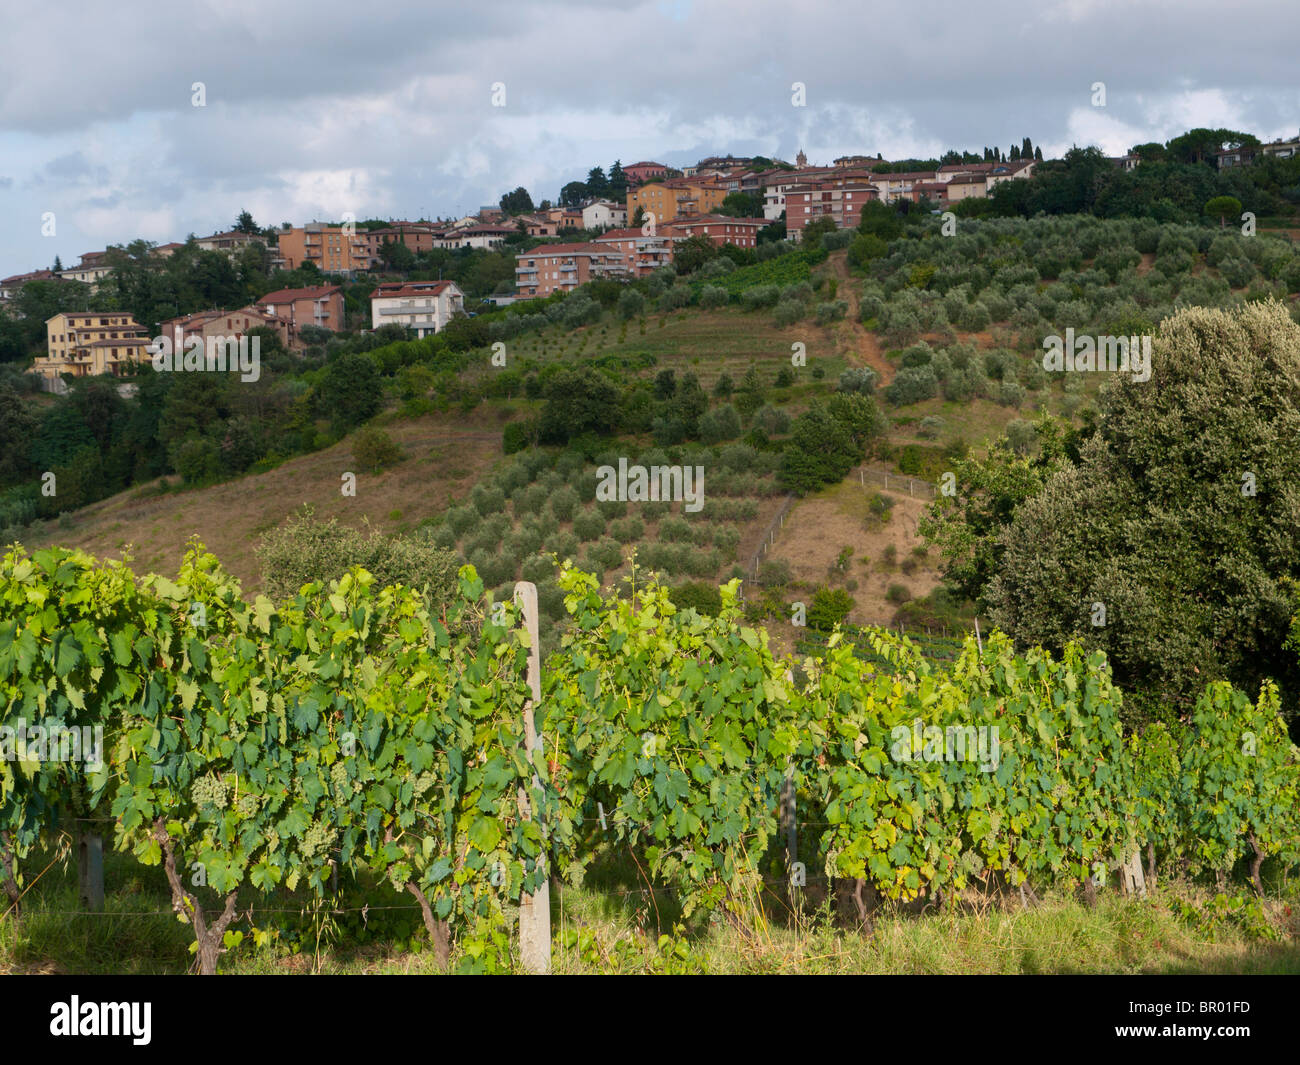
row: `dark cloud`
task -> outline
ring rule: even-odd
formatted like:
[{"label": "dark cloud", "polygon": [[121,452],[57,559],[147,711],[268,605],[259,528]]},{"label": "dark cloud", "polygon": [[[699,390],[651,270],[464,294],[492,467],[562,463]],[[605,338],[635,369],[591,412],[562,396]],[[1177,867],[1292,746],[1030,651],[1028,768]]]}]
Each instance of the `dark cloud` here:
[{"label": "dark cloud", "polygon": [[[1017,143],[1027,134],[1048,151],[1093,139],[1119,151],[1138,140],[1164,139],[1194,124],[1237,124],[1264,135],[1295,134],[1300,106],[1293,57],[1300,7],[1256,0],[1234,4],[1230,24],[1248,33],[1249,47],[1226,47],[1221,6],[1207,0],[1139,5],[1108,0],[1058,0],[1033,6],[999,0],[919,20],[914,6],[860,7],[816,0],[581,2],[356,5],[330,0],[221,0],[180,6],[165,0],[124,0],[108,7],[26,7],[8,14],[0,51],[0,156],[30,200],[21,213],[59,208],[60,235],[81,246],[142,236],[163,241],[226,224],[245,206],[264,222],[340,216],[450,214],[471,210],[522,183],[540,200],[596,164],[652,158],[679,165],[705,154],[762,152],[791,158],[802,147],[815,162],[858,151],[896,156]],[[47,248],[19,227],[0,241],[0,272],[16,271]],[[1107,108],[1090,107],[1090,86],[1106,82]],[[491,107],[492,83],[505,83],[507,107]],[[206,107],[190,106],[194,82],[205,84]],[[794,82],[805,87],[807,107],[791,106]]]}]

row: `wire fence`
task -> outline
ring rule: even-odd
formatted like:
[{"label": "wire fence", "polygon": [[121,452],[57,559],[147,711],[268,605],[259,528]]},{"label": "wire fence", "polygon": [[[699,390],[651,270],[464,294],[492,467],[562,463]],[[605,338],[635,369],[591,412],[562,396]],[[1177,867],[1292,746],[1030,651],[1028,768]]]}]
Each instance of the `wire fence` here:
[{"label": "wire fence", "polygon": [[750,574],[750,580],[756,580],[761,562],[766,553],[774,544],[777,533],[783,527],[785,519],[796,501],[796,496],[788,495],[785,499],[780,509],[769,524],[758,547],[752,555],[748,569]]},{"label": "wire fence", "polygon": [[858,471],[858,478],[861,486],[878,485],[889,491],[903,493],[915,498],[933,500],[939,494],[936,485],[920,478],[890,472],[887,470],[862,467]]}]

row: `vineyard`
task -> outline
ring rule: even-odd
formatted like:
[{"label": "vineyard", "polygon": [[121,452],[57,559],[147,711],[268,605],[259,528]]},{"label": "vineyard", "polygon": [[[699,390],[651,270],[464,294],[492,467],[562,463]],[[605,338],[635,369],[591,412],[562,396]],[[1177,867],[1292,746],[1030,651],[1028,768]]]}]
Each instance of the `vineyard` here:
[{"label": "vineyard", "polygon": [[[526,737],[528,635],[514,601],[498,599],[466,565],[453,595],[432,611],[418,590],[380,586],[360,568],[327,587],[313,583],[279,605],[259,596],[250,605],[215,558],[193,543],[175,581],[65,550],[9,551],[0,567],[0,688],[5,706],[0,742],[0,816],[10,920],[19,920],[28,859],[87,818],[111,821],[115,849],[165,871],[176,913],[192,927],[199,971],[214,973],[239,916],[276,891],[321,901],[360,878],[417,901],[440,965],[465,957],[509,969],[518,914],[548,881],[581,883],[602,843],[616,842],[688,921],[718,918],[751,935],[769,920],[773,880],[796,906],[804,883],[845,881],[864,927],[879,902],[1080,890],[1090,903],[1140,853],[1149,883],[1158,875],[1243,876],[1263,895],[1265,862],[1281,876],[1300,863],[1300,753],[1288,740],[1271,686],[1252,699],[1222,683],[1207,686],[1191,720],[1124,735],[1120,698],[1103,654],[1016,652],[1001,633],[963,643],[949,664],[934,663],[910,641],[875,630],[829,636],[820,658],[777,659],[763,630],[744,625],[737,581],[725,586],[718,618],[678,609],[654,580],[603,595],[596,578],[565,564],[558,579],[570,625],[543,667],[535,746]],[[99,728],[104,739],[94,757],[68,758],[57,740]],[[822,830],[790,845],[791,810]]]}]

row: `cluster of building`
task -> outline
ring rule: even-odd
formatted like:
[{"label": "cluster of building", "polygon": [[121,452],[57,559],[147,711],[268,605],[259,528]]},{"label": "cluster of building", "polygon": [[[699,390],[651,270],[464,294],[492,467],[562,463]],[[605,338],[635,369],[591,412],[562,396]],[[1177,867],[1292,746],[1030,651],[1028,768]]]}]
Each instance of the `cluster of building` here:
[{"label": "cluster of building", "polygon": [[[416,256],[436,248],[496,248],[522,229],[528,236],[547,240],[572,230],[600,234],[587,242],[543,244],[516,256],[515,282],[519,299],[542,298],[598,278],[637,279],[673,262],[676,243],[701,237],[717,245],[756,246],[760,230],[785,215],[787,238],[798,242],[806,225],[829,216],[841,229],[857,226],[865,203],[927,198],[941,204],[986,194],[997,182],[1032,175],[1033,160],[943,166],[934,172],[875,173],[882,157],[845,156],[826,166],[810,166],[802,150],[793,165],[756,167],[753,159],[714,156],[679,171],[649,160],[623,167],[627,182],[625,201],[597,197],[579,205],[551,207],[509,217],[496,206],[454,220],[433,222],[392,221],[377,229],[317,222],[278,229],[269,252],[272,266],[292,270],[312,262],[322,273],[350,275],[383,267],[386,244],[401,244]],[[304,326],[337,331],[344,328],[343,294],[338,284],[271,292],[253,305],[233,310],[214,309],[169,320],[160,326],[176,350],[194,336],[240,339],[253,328],[271,329],[291,351],[305,348]],[[128,313],[84,311],[59,313],[47,322],[48,351],[33,367],[53,388],[63,376],[122,375],[131,364],[148,361],[149,336]],[[422,337],[437,332],[464,310],[464,294],[452,281],[382,283],[371,295],[371,327],[399,323]],[[55,271],[41,270],[0,280],[0,303],[13,298],[23,284],[38,280],[74,280],[95,288],[111,271],[106,251],[84,253],[76,266]],[[235,255],[251,245],[268,243],[260,234],[230,231],[194,239],[199,249]],[[717,213],[728,194],[746,192],[762,202],[762,217],[734,217]],[[152,248],[153,255],[168,257],[184,245],[171,243]]]},{"label": "cluster of building", "polygon": [[1279,139],[1270,143],[1253,146],[1243,146],[1215,152],[1215,161],[1219,169],[1250,165],[1260,158],[1271,156],[1286,159],[1292,158],[1300,153],[1300,138],[1295,139]]},{"label": "cluster of building", "polygon": [[[308,344],[303,327],[314,327],[335,332],[344,329],[344,298],[338,284],[272,291],[252,305],[234,310],[210,310],[171,319],[160,323],[160,335],[168,338],[176,352],[195,336],[205,340],[218,338],[240,340],[254,328],[268,328],[291,350],[301,350]],[[150,336],[131,315],[118,312],[61,312],[47,321],[47,355],[35,358],[33,368],[52,388],[66,373],[76,377],[102,375],[122,376],[132,365],[150,361]],[[396,323],[410,328],[422,337],[435,333],[464,310],[464,295],[454,281],[383,283],[371,295],[372,327]]]},{"label": "cluster of building", "polygon": [[[672,177],[661,164],[640,163],[624,169],[630,176],[625,215],[634,228],[612,228],[589,242],[543,245],[516,255],[516,287],[520,299],[543,298],[556,291],[568,291],[594,278],[637,278],[673,261],[674,244],[692,237],[703,237],[718,245],[755,246],[760,230],[785,216],[786,239],[798,243],[806,226],[829,216],[837,228],[856,228],[866,203],[927,200],[941,206],[972,197],[986,197],[999,182],[1032,176],[1036,164],[1033,159],[944,165],[933,171],[878,173],[874,168],[885,162],[882,157],[848,156],[834,160],[832,166],[810,166],[801,150],[794,166],[755,168],[752,158],[710,157]],[[731,217],[716,213],[731,193],[744,193],[762,201],[762,217]]]}]

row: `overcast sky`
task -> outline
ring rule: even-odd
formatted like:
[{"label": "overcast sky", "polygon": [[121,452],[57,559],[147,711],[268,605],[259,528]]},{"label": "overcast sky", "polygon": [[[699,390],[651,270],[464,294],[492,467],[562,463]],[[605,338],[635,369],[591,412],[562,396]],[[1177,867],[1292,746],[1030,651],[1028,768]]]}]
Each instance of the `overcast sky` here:
[{"label": "overcast sky", "polygon": [[[161,243],[227,228],[246,207],[261,225],[342,218],[452,216],[472,211],[521,184],[539,201],[597,165],[650,159],[681,166],[708,154],[762,154],[792,159],[801,147],[815,164],[852,152],[898,158],[1016,143],[1028,134],[1050,157],[1075,144],[1098,144],[1112,154],[1198,126],[1241,128],[1268,139],[1300,133],[1300,80],[1295,76],[1300,7],[1294,0],[989,0],[977,5],[823,3],[819,0],[688,0],[430,3],[317,0],[127,0],[24,4],[3,0],[0,15],[0,276],[77,260],[81,253],[141,237]],[[1105,83],[1106,106],[1091,105],[1094,82]],[[792,105],[793,83],[806,85],[806,106]],[[194,82],[203,82],[207,106],[193,107]],[[492,106],[493,83],[505,86],[505,107]],[[54,236],[41,235],[45,212],[53,212]]]}]

